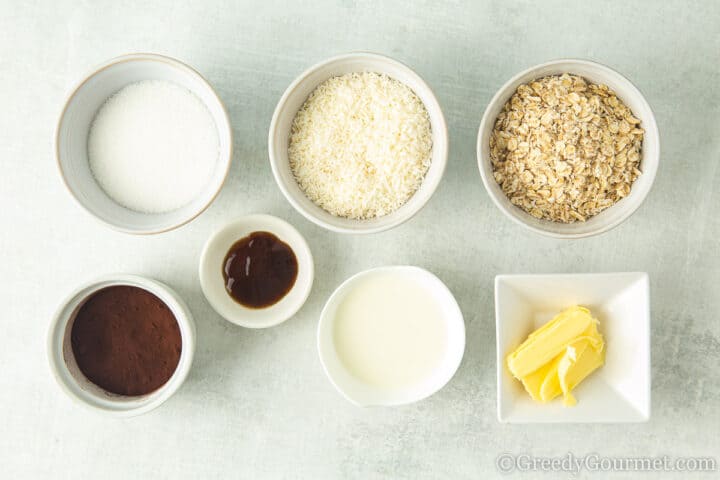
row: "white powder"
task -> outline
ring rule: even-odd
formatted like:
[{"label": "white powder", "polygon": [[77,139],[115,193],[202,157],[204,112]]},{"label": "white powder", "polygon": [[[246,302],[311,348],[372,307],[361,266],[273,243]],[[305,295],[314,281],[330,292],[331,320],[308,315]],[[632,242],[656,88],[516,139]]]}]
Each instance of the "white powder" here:
[{"label": "white powder", "polygon": [[294,119],[290,136],[288,152],[290,166],[297,182],[307,197],[333,215],[356,219],[364,219],[382,216],[397,210],[411,198],[420,186],[431,163],[432,137],[429,115],[422,102],[408,86],[383,74],[371,72],[362,72],[333,77],[318,86],[311,94]]},{"label": "white powder", "polygon": [[218,134],[213,118],[204,104],[192,92],[174,83],[153,80],[134,83],[125,87],[109,98],[99,110],[91,126],[88,139],[89,168],[102,189],[116,202],[132,210],[149,213],[160,213],[175,210],[190,203],[205,189],[215,171],[219,150]]}]

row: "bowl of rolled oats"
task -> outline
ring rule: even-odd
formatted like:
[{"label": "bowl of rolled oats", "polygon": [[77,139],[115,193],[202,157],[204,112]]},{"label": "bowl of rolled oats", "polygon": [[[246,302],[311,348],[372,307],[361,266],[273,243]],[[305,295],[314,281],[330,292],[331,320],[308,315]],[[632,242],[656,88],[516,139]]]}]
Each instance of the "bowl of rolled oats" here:
[{"label": "bowl of rolled oats", "polygon": [[652,187],[659,161],[659,136],[653,112],[640,91],[625,77],[604,65],[584,60],[556,60],[527,69],[509,80],[490,101],[480,124],[477,146],[478,163],[483,182],[494,203],[512,220],[538,233],[559,238],[581,238],[606,232],[623,222],[640,206]]}]

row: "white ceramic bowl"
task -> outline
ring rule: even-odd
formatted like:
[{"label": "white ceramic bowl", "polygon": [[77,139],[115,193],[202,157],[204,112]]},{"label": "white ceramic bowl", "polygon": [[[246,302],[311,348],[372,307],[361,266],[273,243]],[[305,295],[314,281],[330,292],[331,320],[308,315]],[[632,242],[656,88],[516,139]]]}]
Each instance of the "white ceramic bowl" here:
[{"label": "white ceramic bowl", "polygon": [[[275,179],[282,192],[295,209],[309,220],[329,230],[342,233],[375,233],[395,227],[410,219],[427,203],[439,184],[446,166],[448,151],[448,136],[446,123],[439,104],[429,86],[411,69],[398,61],[376,54],[359,52],[334,57],[313,66],[300,75],[286,90],[275,109],[269,132],[268,145],[270,162]],[[287,152],[291,126],[296,114],[313,90],[321,83],[332,77],[362,71],[384,73],[410,87],[424,104],[430,117],[433,145],[431,165],[421,186],[405,205],[388,215],[368,220],[356,220],[334,216],[318,206],[305,196],[295,180],[289,164]]]},{"label": "white ceramic bowl", "polygon": [[[633,214],[640,206],[648,194],[654,181],[658,167],[660,151],[659,135],[656,122],[651,108],[639,90],[626,78],[619,73],[603,65],[585,60],[563,59],[545,63],[529,68],[510,79],[492,98],[482,118],[477,139],[477,160],[483,183],[494,203],[513,221],[537,233],[558,238],[580,238],[599,234],[614,228]],[[586,221],[567,224],[537,219],[511,203],[495,180],[489,152],[489,140],[496,119],[505,104],[515,92],[518,86],[548,75],[562,74],[569,73],[581,76],[593,83],[607,84],[641,121],[641,126],[645,131],[642,147],[640,169],[643,173],[633,184],[630,194],[619,202]]]},{"label": "white ceramic bowl", "polygon": [[[407,404],[421,400],[433,394],[445,386],[455,374],[463,358],[465,347],[465,327],[462,313],[453,295],[444,283],[433,274],[421,268],[412,266],[390,266],[375,268],[361,272],[349,278],[338,287],[327,301],[320,316],[317,337],[319,357],[324,370],[334,387],[350,402],[359,406],[389,406]],[[447,347],[445,357],[437,370],[423,383],[411,389],[391,392],[366,384],[352,375],[343,364],[336,351],[333,336],[336,312],[346,295],[361,282],[370,277],[387,273],[388,271],[397,272],[425,286],[430,294],[434,296],[443,311],[447,327]]]},{"label": "white ceramic bowl", "polygon": [[[249,328],[265,328],[277,325],[285,321],[297,313],[309,296],[314,278],[314,264],[309,246],[300,233],[291,225],[283,220],[269,215],[256,214],[246,216],[225,226],[213,234],[206,243],[200,259],[199,272],[201,287],[206,298],[216,312],[230,322]],[[268,307],[256,309],[245,307],[232,299],[226,290],[223,274],[223,263],[229,249],[237,241],[256,231],[263,231],[271,233],[290,246],[296,257],[298,264],[298,273],[295,283],[289,292],[278,302]]]},{"label": "white ceramic bowl", "polygon": [[[495,278],[498,418],[501,422],[520,423],[586,423],[643,422],[649,420],[651,404],[650,319],[649,281],[647,273],[603,273],[599,274],[502,275]],[[563,309],[575,305],[587,306],[599,321],[599,330],[606,342],[606,364],[585,379],[573,392],[578,402],[575,407],[564,407],[560,398],[545,404],[535,403],[507,368],[506,357],[526,339],[529,334],[550,320]]]},{"label": "white ceramic bowl", "polygon": [[[56,313],[50,325],[47,349],[51,369],[58,383],[68,396],[80,404],[100,412],[114,416],[123,417],[135,416],[150,411],[163,403],[179,389],[189,373],[194,355],[196,340],[195,326],[191,313],[180,297],[166,285],[143,277],[131,275],[109,275],[82,286],[65,299]],[[127,285],[141,288],[155,295],[169,307],[178,323],[182,341],[182,349],[178,365],[173,375],[162,387],[146,395],[129,397],[110,393],[89,381],[78,368],[73,353],[71,343],[71,334],[73,323],[79,309],[92,294],[101,289],[117,285]]]},{"label": "white ceramic bowl", "polygon": [[[86,76],[70,93],[58,121],[55,134],[55,154],[61,175],[68,189],[81,206],[106,225],[120,231],[136,234],[159,233],[176,228],[192,220],[208,207],[220,191],[231,165],[232,153],[232,132],[227,114],[221,101],[213,89],[201,75],[188,66],[174,59],[154,54],[132,54],[111,59]],[[110,96],[129,84],[145,80],[162,80],[172,82],[186,88],[197,96],[206,106],[215,122],[219,141],[219,152],[214,173],[202,194],[185,206],[170,212],[155,214],[136,212],[118,204],[105,193],[95,180],[89,166],[87,150],[87,142],[89,130],[97,111]]]}]

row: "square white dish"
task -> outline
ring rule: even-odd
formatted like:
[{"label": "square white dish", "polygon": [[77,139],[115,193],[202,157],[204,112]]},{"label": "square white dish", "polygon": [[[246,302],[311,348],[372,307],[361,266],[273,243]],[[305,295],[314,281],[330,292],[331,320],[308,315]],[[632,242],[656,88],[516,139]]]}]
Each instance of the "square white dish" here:
[{"label": "square white dish", "polygon": [[[651,389],[649,280],[646,272],[627,273],[522,275],[498,275],[495,280],[495,307],[496,315],[498,419],[502,422],[517,423],[600,423],[645,422],[650,418]],[[573,305],[586,306],[600,322],[599,329],[606,341],[606,364],[586,378],[573,392],[578,402],[575,407],[564,407],[558,398],[544,405],[534,402],[523,388],[522,384],[511,375],[505,360],[506,356],[525,340],[530,333],[545,323],[562,310]]]}]

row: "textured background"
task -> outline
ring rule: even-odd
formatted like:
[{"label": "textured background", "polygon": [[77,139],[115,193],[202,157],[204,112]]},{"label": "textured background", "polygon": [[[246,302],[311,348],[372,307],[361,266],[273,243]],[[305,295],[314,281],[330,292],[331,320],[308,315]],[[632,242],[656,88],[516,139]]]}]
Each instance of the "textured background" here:
[{"label": "textured background", "polygon": [[[637,455],[720,455],[720,337],[718,333],[720,306],[720,135],[720,4],[713,1],[567,2],[324,1],[291,5],[281,1],[47,2],[0,0],[0,290],[2,338],[0,345],[0,465],[2,478],[209,478],[223,476],[242,478],[486,478],[496,474],[495,459],[499,453]],[[662,159],[654,189],[638,212],[625,224],[601,237],[575,241],[548,240],[515,226],[490,202],[478,175],[474,148],[478,123],[488,101],[501,84],[521,69],[557,57],[584,57],[608,64],[629,77],[644,92],[656,115],[662,138]],[[433,87],[448,120],[451,144],[449,166],[436,195],[416,218],[391,232],[362,237],[331,234],[306,221],[290,207],[274,184],[267,158],[266,137],[272,112],[283,90],[306,67],[329,56],[352,50],[378,51],[408,63]],[[196,67],[215,86],[229,111],[235,134],[235,158],[229,179],[212,208],[186,227],[155,237],[133,237],[108,230],[79,208],[64,189],[54,165],[50,140],[66,91],[93,66],[115,55],[148,50],[174,56]],[[650,423],[627,425],[504,425],[496,422],[493,281],[497,273],[649,271],[652,291],[652,417]],[[184,387],[160,409],[129,421],[108,419],[79,408],[63,395],[50,376],[45,351],[47,325],[60,300],[82,281],[114,271],[144,274],[168,283],[187,300],[196,319],[199,341],[194,367]],[[467,325],[467,351],[458,373],[443,391],[417,405],[392,409],[357,409],[341,399],[323,375],[315,349],[315,326],[324,300],[343,279],[363,269],[386,264],[415,264],[430,269],[447,283],[460,303]],[[263,211],[289,220],[306,236],[316,256],[316,283],[308,302],[296,317],[276,328],[256,332],[233,326],[214,313],[202,296],[196,273],[200,249],[211,231],[238,216]]]}]

